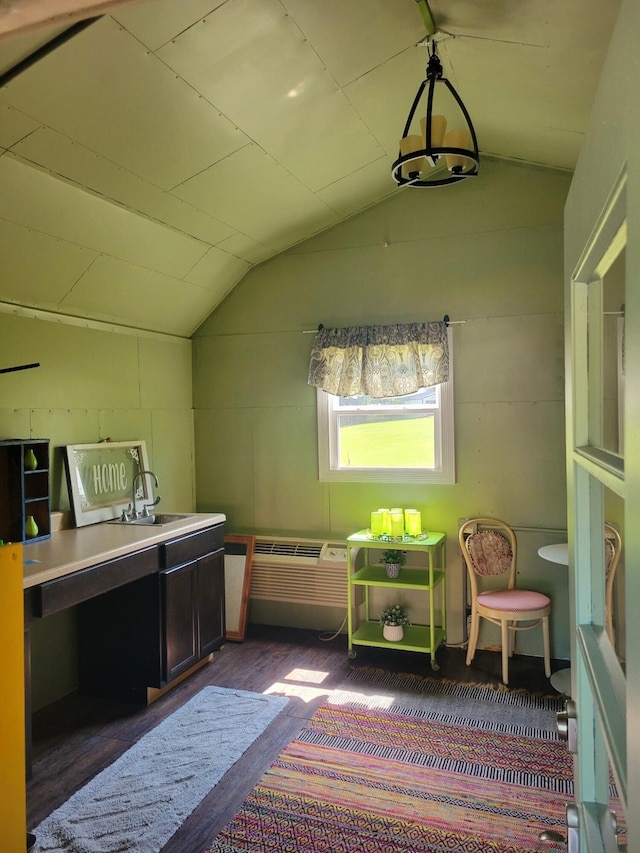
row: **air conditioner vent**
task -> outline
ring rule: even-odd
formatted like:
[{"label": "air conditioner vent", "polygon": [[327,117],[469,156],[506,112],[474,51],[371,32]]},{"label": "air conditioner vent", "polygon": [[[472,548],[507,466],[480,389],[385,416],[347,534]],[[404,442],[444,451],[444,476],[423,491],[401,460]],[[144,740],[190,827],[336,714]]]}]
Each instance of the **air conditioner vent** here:
[{"label": "air conditioner vent", "polygon": [[322,548],[322,543],[315,544],[296,542],[271,541],[265,540],[257,540],[255,544],[255,555],[271,556],[280,558],[285,557],[302,559],[306,562],[317,562],[319,558]]},{"label": "air conditioner vent", "polygon": [[343,543],[332,543],[320,540],[279,537],[257,536],[255,542],[251,592],[251,599],[316,605],[345,607],[347,590],[346,559],[346,549]]}]

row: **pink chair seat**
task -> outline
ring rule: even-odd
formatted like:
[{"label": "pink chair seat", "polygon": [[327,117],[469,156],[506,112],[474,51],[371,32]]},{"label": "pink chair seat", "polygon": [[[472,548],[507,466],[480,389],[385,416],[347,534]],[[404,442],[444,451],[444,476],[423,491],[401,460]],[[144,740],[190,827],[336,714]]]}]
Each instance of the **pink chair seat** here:
[{"label": "pink chair seat", "polygon": [[549,597],[539,592],[519,589],[488,591],[480,593],[477,597],[478,604],[497,610],[512,611],[517,612],[536,611],[549,606],[551,602]]}]

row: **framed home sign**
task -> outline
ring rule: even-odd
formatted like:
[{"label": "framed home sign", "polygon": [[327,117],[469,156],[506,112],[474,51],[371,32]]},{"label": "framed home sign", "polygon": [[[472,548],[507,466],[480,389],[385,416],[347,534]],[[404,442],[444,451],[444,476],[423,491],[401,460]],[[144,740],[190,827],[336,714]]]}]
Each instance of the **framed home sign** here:
[{"label": "framed home sign", "polygon": [[[94,444],[67,445],[64,449],[65,466],[70,500],[77,527],[117,518],[131,502],[134,476],[142,471],[149,470],[145,440],[106,442]],[[136,498],[149,503],[153,502],[153,477],[139,477],[136,486]]]}]

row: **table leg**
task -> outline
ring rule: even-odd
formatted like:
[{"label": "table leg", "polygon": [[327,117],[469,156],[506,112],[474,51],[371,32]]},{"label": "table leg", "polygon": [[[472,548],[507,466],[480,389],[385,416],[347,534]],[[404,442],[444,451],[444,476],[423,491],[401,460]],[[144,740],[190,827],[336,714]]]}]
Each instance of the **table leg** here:
[{"label": "table leg", "polygon": [[560,693],[562,693],[570,697],[571,695],[571,668],[564,668],[566,669],[559,670],[553,673],[550,678],[551,685]]}]

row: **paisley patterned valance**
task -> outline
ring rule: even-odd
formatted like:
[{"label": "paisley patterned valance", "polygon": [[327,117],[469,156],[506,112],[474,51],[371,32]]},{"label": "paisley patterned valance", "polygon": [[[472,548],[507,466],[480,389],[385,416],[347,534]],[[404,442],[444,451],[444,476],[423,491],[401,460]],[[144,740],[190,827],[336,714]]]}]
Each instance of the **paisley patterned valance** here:
[{"label": "paisley patterned valance", "polygon": [[449,374],[449,353],[446,321],[439,322],[351,327],[339,329],[320,328],[316,336],[310,360],[308,383],[334,395],[348,397],[365,395],[375,398],[395,397],[416,392],[420,389],[447,381]]}]

